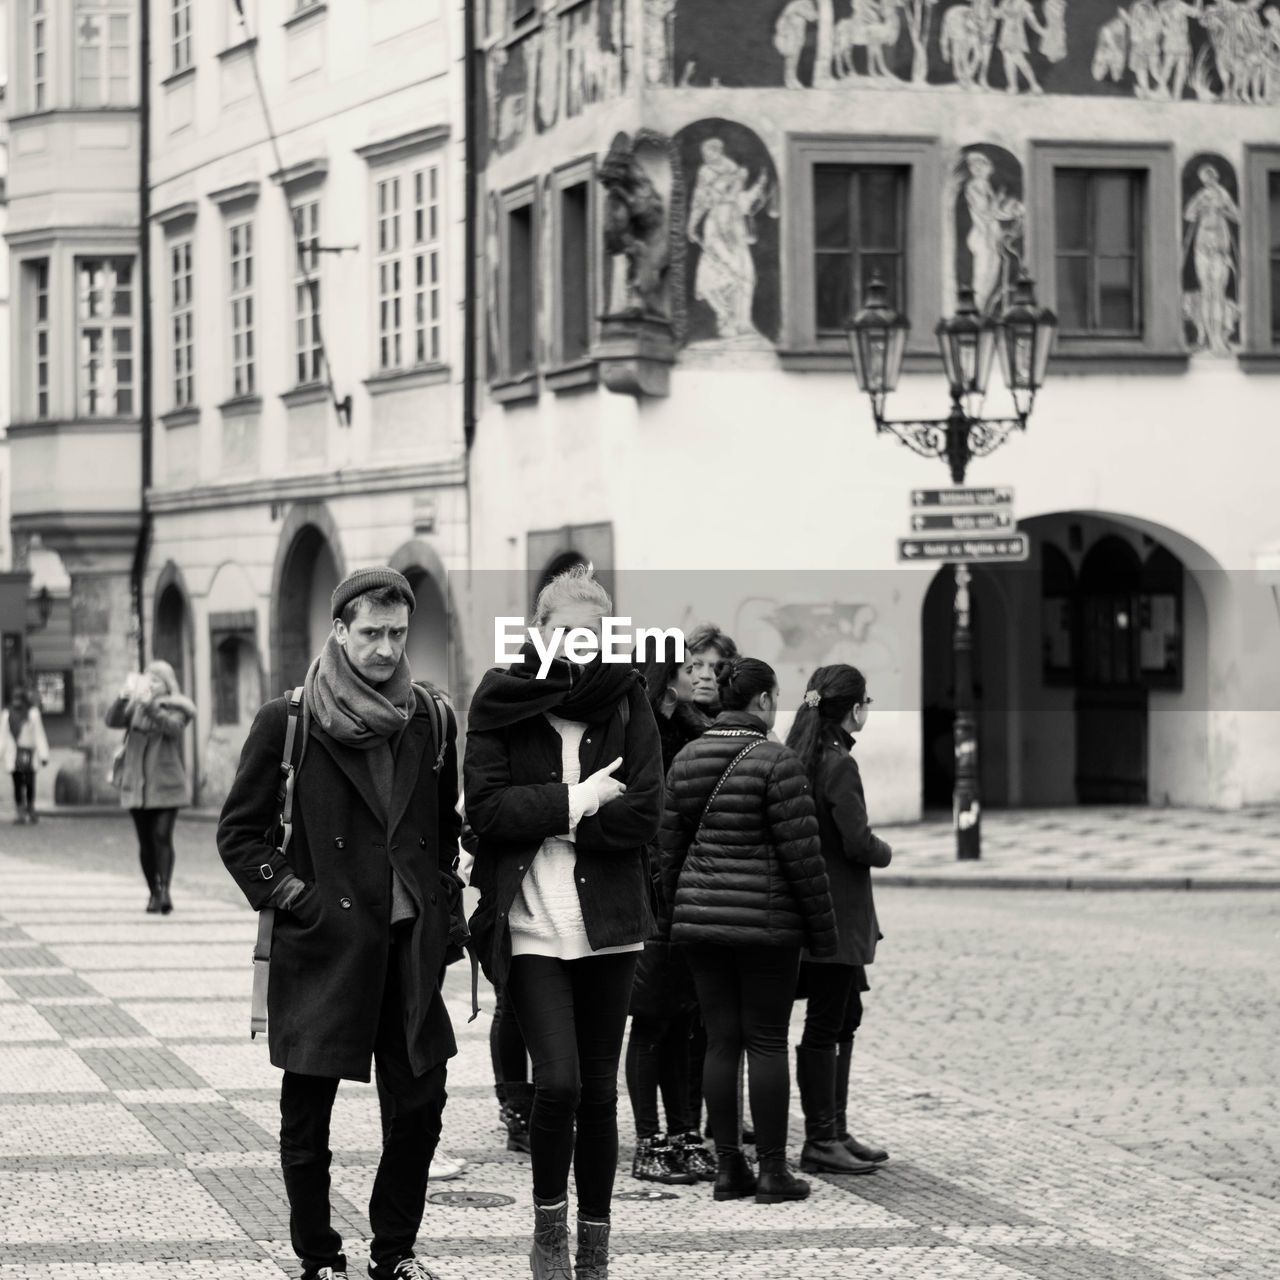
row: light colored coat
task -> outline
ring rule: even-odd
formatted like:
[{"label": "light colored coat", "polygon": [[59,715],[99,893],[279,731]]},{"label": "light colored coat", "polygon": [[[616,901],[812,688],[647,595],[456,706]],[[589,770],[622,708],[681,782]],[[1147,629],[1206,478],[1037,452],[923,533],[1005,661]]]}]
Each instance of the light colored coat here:
[{"label": "light colored coat", "polygon": [[33,706],[28,709],[26,722],[15,739],[10,726],[10,717],[7,709],[0,709],[2,724],[0,728],[0,758],[5,772],[13,772],[18,748],[27,747],[33,750],[33,766],[38,767],[47,765],[49,760],[49,747],[39,709]]},{"label": "light colored coat", "polygon": [[107,727],[126,729],[123,783],[120,793],[122,807],[133,809],[158,809],[182,807],[190,803],[187,778],[181,755],[182,736],[187,724],[195,715],[195,705],[181,693],[157,696],[148,703],[134,704],[124,697],[117,698],[107,712]]}]

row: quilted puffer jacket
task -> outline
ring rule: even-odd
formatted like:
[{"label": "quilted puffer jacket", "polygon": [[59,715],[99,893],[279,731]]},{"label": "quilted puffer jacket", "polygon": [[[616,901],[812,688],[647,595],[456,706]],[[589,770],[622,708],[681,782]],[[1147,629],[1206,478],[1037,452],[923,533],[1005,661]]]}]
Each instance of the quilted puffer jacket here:
[{"label": "quilted puffer jacket", "polygon": [[678,753],[670,770],[660,844],[664,905],[661,931],[674,942],[778,947],[805,946],[815,957],[835,954],[837,932],[813,799],[798,756],[780,743],[764,740],[734,768],[696,831],[705,803],[727,765],[749,742],[766,737],[762,720],[745,712],[722,712],[710,730]]}]

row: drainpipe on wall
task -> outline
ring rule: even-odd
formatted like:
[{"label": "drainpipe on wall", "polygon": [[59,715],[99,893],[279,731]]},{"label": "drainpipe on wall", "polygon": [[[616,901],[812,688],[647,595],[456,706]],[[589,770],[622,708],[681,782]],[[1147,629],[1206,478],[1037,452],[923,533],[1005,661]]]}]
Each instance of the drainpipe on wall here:
[{"label": "drainpipe on wall", "polygon": [[476,304],[475,273],[478,148],[478,116],[476,96],[476,65],[478,54],[476,43],[476,0],[463,0],[464,32],[464,256],[465,260],[463,372],[464,384],[463,402],[464,434],[468,457],[475,436],[476,370]]},{"label": "drainpipe on wall", "polygon": [[145,2],[139,6],[140,15],[139,172],[139,225],[140,369],[140,524],[131,572],[133,604],[138,622],[138,668],[144,667],[148,658],[144,621],[144,584],[151,534],[151,520],[146,498],[152,479],[152,428],[153,400],[151,270],[149,249],[150,195],[149,155],[150,137],[150,4]]}]

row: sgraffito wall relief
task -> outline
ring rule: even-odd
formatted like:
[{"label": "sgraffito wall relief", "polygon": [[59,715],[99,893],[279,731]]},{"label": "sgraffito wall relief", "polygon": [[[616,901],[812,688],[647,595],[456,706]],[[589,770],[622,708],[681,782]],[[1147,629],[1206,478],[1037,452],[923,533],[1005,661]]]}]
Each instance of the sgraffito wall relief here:
[{"label": "sgraffito wall relief", "polygon": [[1009,94],[1065,93],[1226,102],[1261,105],[1280,103],[1280,0],[1133,0],[1128,6],[1113,0],[745,0],[728,7],[723,0],[645,0],[647,82],[696,86],[820,88],[926,88]]},{"label": "sgraffito wall relief", "polygon": [[1184,336],[1190,351],[1231,356],[1239,345],[1239,194],[1236,176],[1230,163],[1220,155],[1203,153],[1190,158],[1182,172],[1182,226],[1183,230],[1182,293]]},{"label": "sgraffito wall relief", "polygon": [[982,143],[963,147],[950,171],[949,203],[954,211],[955,239],[954,286],[957,293],[961,285],[972,285],[979,310],[997,316],[1011,300],[1012,288],[1024,261],[1024,231],[1026,219],[1021,165],[1011,153],[998,145]]},{"label": "sgraffito wall relief", "polygon": [[561,120],[577,117],[594,104],[619,97],[627,86],[627,44],[625,0],[585,0],[578,6],[560,14],[544,13],[542,26],[525,39],[506,47],[496,44],[488,50],[485,60],[487,128],[490,150],[503,155],[519,145],[532,123],[534,133],[546,132]]},{"label": "sgraffito wall relief", "polygon": [[780,320],[779,235],[779,201],[777,172],[768,150],[756,133],[740,123],[720,118],[699,120],[675,134],[686,194],[685,235],[685,325],[681,338],[688,344],[727,347],[767,347],[778,340]]}]

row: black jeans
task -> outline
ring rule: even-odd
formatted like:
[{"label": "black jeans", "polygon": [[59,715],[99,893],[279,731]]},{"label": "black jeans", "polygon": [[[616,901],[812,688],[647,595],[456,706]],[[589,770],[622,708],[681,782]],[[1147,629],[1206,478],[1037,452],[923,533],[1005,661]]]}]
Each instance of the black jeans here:
[{"label": "black jeans", "polygon": [[626,1079],[638,1138],[654,1137],[660,1132],[657,1102],[660,1089],[669,1134],[685,1133],[696,1126],[690,1103],[690,1047],[695,1013],[678,1011],[668,1018],[633,1017],[626,1053]]},{"label": "black jeans", "polygon": [[524,1039],[504,987],[495,987],[495,1007],[490,1029],[489,1042],[493,1074],[500,1101],[505,1101],[505,1085],[509,1083],[528,1083],[528,1057]]},{"label": "black jeans", "polygon": [[569,1167],[573,1164],[580,1214],[602,1220],[608,1218],[618,1155],[617,1108],[617,1075],[630,998],[639,951],[568,960],[523,954],[512,959],[506,990],[532,1060],[535,1094],[529,1128],[534,1195],[543,1201],[567,1194]]},{"label": "black jeans", "polygon": [[[444,1062],[418,1077],[412,1073],[405,1034],[401,944],[397,941],[391,949],[374,1051],[384,1131],[383,1148],[368,1207],[373,1236],[371,1255],[374,1264],[392,1264],[412,1252],[423,1215],[430,1163],[438,1143],[446,1098]],[[331,1153],[329,1143],[331,1113],[340,1081],[336,1078],[308,1076],[285,1071],[281,1091],[281,1163],[290,1210],[290,1240],[307,1273],[324,1266],[345,1267],[341,1238],[331,1225],[329,1195]]]},{"label": "black jeans", "polygon": [[13,785],[15,808],[18,815],[34,810],[36,774],[34,770],[14,770],[11,774]]},{"label": "black jeans", "polygon": [[178,808],[134,808],[130,810],[138,838],[140,863],[148,886],[153,889],[160,883],[168,884],[172,877],[175,859],[173,837]]},{"label": "black jeans", "polygon": [[737,947],[696,944],[687,947],[707,1036],[703,1086],[712,1133],[718,1148],[737,1148],[740,1136],[738,1069],[743,1050],[747,1057],[750,1108],[760,1154],[784,1152],[786,1144],[790,1081],[788,1051],[788,1028],[796,987],[800,947]]},{"label": "black jeans", "polygon": [[840,1043],[851,1041],[861,1021],[862,1007],[859,979],[861,966],[826,963],[807,963],[803,966],[805,988],[807,992],[807,1006],[801,1043],[804,1048],[833,1049]]}]

